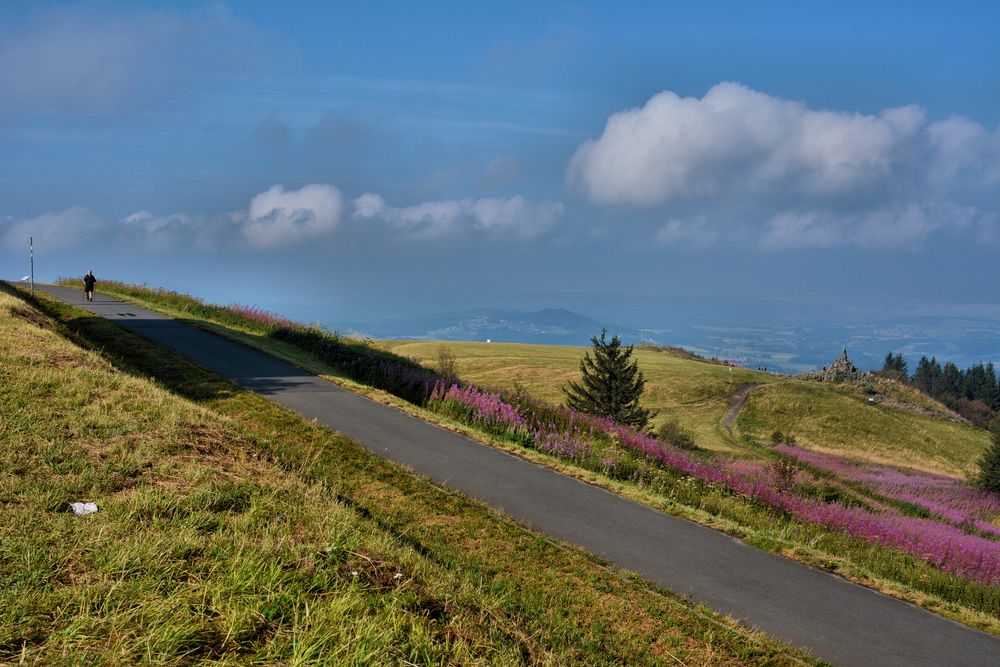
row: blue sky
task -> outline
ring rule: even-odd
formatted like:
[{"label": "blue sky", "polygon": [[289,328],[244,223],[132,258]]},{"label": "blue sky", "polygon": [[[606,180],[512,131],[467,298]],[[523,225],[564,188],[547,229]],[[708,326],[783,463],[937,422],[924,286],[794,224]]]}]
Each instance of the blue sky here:
[{"label": "blue sky", "polygon": [[[399,2],[369,3],[5,3],[0,10],[0,277],[18,278],[27,271],[27,235],[36,237],[36,271],[42,280],[85,272],[193,292],[215,300],[256,303],[298,317],[332,322],[490,305],[525,308],[563,306],[597,317],[620,317],[681,297],[819,304],[883,311],[887,305],[996,317],[1000,235],[1000,48],[996,41],[997,3],[573,3]],[[667,320],[670,313],[642,314],[632,321]]]}]

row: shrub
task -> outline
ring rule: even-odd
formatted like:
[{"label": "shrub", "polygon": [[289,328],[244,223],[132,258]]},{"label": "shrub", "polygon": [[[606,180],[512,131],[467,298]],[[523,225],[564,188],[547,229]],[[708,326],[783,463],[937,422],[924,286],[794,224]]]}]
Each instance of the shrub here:
[{"label": "shrub", "polygon": [[452,350],[444,345],[438,347],[438,371],[445,385],[449,386],[456,384],[460,381],[456,356]]},{"label": "shrub", "polygon": [[771,462],[768,467],[773,482],[776,489],[780,492],[789,492],[794,488],[799,468],[794,462],[786,458],[780,458]]},{"label": "shrub", "polygon": [[661,440],[669,444],[682,449],[691,450],[696,450],[698,449],[692,432],[682,427],[677,419],[676,418],[665,421],[658,429],[657,437]]}]

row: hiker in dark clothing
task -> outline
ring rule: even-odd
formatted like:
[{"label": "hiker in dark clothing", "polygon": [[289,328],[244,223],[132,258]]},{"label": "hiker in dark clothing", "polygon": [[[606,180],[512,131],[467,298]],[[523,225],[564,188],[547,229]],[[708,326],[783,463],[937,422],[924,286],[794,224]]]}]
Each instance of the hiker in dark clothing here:
[{"label": "hiker in dark clothing", "polygon": [[92,270],[89,270],[87,274],[84,276],[83,280],[85,288],[85,296],[88,301],[93,301],[94,293],[94,288],[97,281],[93,274]]}]

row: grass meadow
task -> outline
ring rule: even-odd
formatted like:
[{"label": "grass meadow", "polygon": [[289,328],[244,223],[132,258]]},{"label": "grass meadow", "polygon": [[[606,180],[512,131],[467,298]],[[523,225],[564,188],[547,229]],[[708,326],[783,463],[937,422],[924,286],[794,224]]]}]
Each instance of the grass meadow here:
[{"label": "grass meadow", "polygon": [[[584,553],[530,533],[501,515],[379,459],[355,444],[179,359],[108,322],[55,302],[28,300],[0,290],[0,509],[0,663],[79,664],[191,663],[384,665],[413,664],[801,664],[806,656],[613,569]],[[72,501],[95,501],[101,511],[82,518],[67,510]]]},{"label": "grass meadow", "polygon": [[[827,451],[883,463],[902,465],[963,477],[975,471],[976,462],[989,443],[988,432],[930,414],[932,407],[946,412],[929,399],[901,389],[892,388],[893,407],[870,403],[866,394],[841,387],[705,362],[647,349],[636,349],[635,357],[647,379],[643,405],[659,412],[654,424],[673,418],[694,433],[696,444],[711,451],[748,454],[743,435],[765,444],[775,430],[792,435],[802,444]],[[476,385],[511,390],[519,382],[532,396],[559,404],[564,399],[561,390],[568,380],[579,378],[579,362],[588,348],[513,344],[415,341],[378,341],[379,347],[434,365],[442,346],[455,356],[460,376]],[[729,439],[724,424],[728,399],[742,383],[757,383],[734,425],[736,443]]]},{"label": "grass meadow", "polygon": [[[742,383],[769,383],[781,381],[777,376],[741,368],[731,368],[719,364],[696,361],[665,352],[637,348],[635,356],[647,380],[643,404],[658,411],[654,424],[676,418],[683,427],[693,432],[699,447],[727,453],[741,448],[729,439],[724,423],[728,399]],[[579,364],[587,348],[577,347],[517,344],[417,341],[377,341],[379,347],[433,366],[442,347],[455,357],[461,378],[476,385],[510,391],[519,383],[534,397],[553,403],[563,403],[562,389],[569,380],[579,379]]]},{"label": "grass meadow", "polygon": [[[684,454],[676,466],[621,447],[622,438],[611,437],[611,450],[605,450],[606,436],[586,444],[570,433],[550,433],[541,440],[524,437],[521,427],[479,424],[478,409],[435,412],[347,379],[337,366],[289,345],[278,324],[247,317],[238,328],[223,323],[244,307],[235,307],[223,318],[213,319],[203,305],[187,296],[133,286],[114,287],[120,295],[249,344],[407,411],[656,508],[725,531],[753,545],[819,567],[981,629],[1000,634],[1000,587],[978,580],[975,550],[996,550],[976,535],[961,537],[966,528],[927,514],[927,508],[881,495],[879,491],[796,460],[795,484],[775,496],[771,469],[789,459],[740,430],[726,450],[696,453],[710,466],[722,466],[723,472],[713,472]],[[411,357],[432,368],[442,345],[455,357],[461,376],[476,379],[476,368],[494,373],[496,383],[519,387],[533,397],[560,397],[558,384],[544,382],[551,366],[564,375],[576,367],[585,349],[466,343],[371,343],[367,345],[417,353]],[[699,431],[722,433],[727,397],[740,383],[761,382],[758,391],[801,381],[686,359],[660,351],[638,350],[640,365],[653,358],[661,397],[669,395],[690,420],[697,421],[697,409],[708,411],[712,423]],[[885,392],[903,409],[868,404],[864,395],[848,392],[841,387],[808,383],[837,401],[848,401],[861,417],[889,410],[907,425],[914,418],[930,419],[944,431],[962,432],[946,419],[926,416],[935,409],[902,389]],[[973,550],[957,561],[947,547],[948,533],[969,542]],[[334,346],[359,344],[316,329],[309,335]],[[906,535],[913,531],[922,533],[937,555],[924,554]],[[910,455],[907,462],[919,469],[935,469],[935,461]],[[971,576],[943,571],[935,563],[960,574],[972,557]],[[498,406],[502,398],[485,396],[482,403]],[[766,426],[780,425],[780,413]],[[658,446],[639,443],[641,449],[655,450]],[[671,372],[678,380],[671,386]]]}]

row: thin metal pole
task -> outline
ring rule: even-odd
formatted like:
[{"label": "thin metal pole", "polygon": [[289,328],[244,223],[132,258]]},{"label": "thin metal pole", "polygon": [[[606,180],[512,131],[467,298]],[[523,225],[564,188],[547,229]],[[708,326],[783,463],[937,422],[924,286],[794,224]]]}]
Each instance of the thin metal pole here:
[{"label": "thin metal pole", "polygon": [[33,237],[29,237],[29,248],[30,270],[31,296],[33,299],[35,295],[34,284],[33,255]]}]

